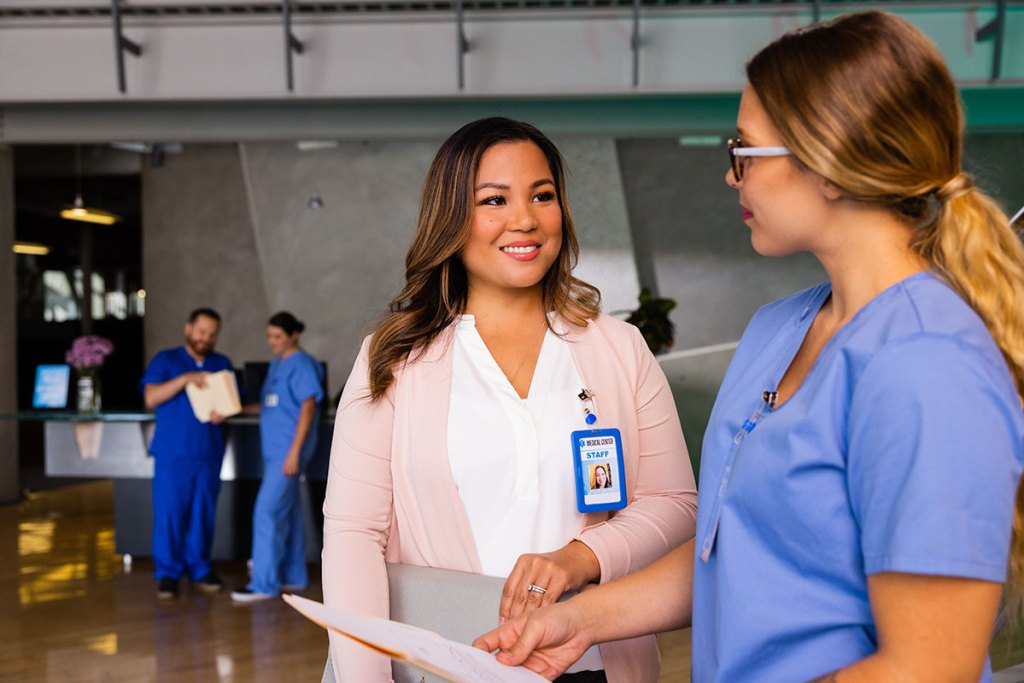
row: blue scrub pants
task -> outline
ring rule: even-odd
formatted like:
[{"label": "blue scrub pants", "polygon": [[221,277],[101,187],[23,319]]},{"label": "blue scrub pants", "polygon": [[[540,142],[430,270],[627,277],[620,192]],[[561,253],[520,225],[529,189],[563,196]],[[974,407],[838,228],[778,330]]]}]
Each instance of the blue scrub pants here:
[{"label": "blue scrub pants", "polygon": [[221,459],[171,458],[157,456],[155,460],[153,487],[153,554],[156,579],[168,578],[179,579],[186,573],[193,580],[199,580],[212,571],[210,553],[215,523],[216,503],[220,487]]},{"label": "blue scrub pants", "polygon": [[283,458],[264,460],[264,476],[255,502],[253,522],[252,575],[248,588],[256,593],[279,594],[283,585],[305,587],[308,582],[305,552],[304,526],[300,498],[300,477],[286,477],[282,472]]}]

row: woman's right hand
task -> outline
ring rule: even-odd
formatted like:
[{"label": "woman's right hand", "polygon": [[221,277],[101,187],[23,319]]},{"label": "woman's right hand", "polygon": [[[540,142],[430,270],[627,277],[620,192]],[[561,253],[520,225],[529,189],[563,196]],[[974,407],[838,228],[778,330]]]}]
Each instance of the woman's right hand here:
[{"label": "woman's right hand", "polygon": [[498,650],[497,656],[498,661],[509,666],[522,665],[552,681],[579,659],[593,643],[584,632],[583,615],[570,600],[526,613],[479,637],[471,644],[475,647],[490,652]]}]

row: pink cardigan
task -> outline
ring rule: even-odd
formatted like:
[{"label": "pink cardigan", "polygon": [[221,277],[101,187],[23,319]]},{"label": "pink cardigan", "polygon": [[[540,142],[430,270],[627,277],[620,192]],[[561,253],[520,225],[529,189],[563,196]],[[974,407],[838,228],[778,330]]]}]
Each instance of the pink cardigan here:
[{"label": "pink cardigan", "polygon": [[[387,618],[389,609],[385,561],[481,573],[471,528],[448,464],[447,431],[452,362],[451,326],[419,357],[398,369],[388,394],[375,405],[368,400],[368,338],[363,344],[341,398],[336,419],[324,509],[323,588],[325,605]],[[599,560],[602,584],[645,566],[694,535],[697,497],[693,475],[673,398],[663,373],[636,327],[602,314],[585,328],[569,327],[556,318],[555,331],[565,334],[582,381],[595,395],[593,403],[601,425],[618,427],[622,435],[629,506],[617,513],[588,513],[577,539],[587,544]],[[661,665],[653,635],[600,646],[609,683],[656,683]],[[389,659],[332,635],[331,651],[338,682],[379,683],[391,680]]]}]

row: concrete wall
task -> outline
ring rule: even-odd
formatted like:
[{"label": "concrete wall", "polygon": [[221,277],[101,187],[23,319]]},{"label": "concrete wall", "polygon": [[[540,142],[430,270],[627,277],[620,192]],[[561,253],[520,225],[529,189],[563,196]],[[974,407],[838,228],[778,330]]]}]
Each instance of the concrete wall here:
[{"label": "concrete wall", "polygon": [[[8,145],[0,146],[0,320],[6,321],[0,334],[0,385],[6,389],[0,393],[0,414],[11,414],[17,412],[16,334],[15,257],[10,248],[15,239],[14,220],[14,184],[13,151]],[[19,493],[19,471],[18,422],[0,420],[0,504],[17,500]]]},{"label": "concrete wall", "polygon": [[824,273],[814,258],[807,255],[768,260],[756,254],[750,244],[748,229],[741,219],[736,193],[723,182],[727,161],[723,146],[694,147],[682,146],[674,139],[637,139],[619,141],[618,146],[632,230],[642,235],[649,249],[660,296],[676,299],[678,305],[671,315],[677,331],[675,348],[690,348],[736,341],[753,313],[761,305],[780,296],[824,279]]},{"label": "concrete wall", "polygon": [[[725,184],[726,156],[722,145],[684,146],[672,139],[620,139],[618,147],[632,228],[644,240],[661,295],[677,299],[678,305],[672,316],[677,328],[677,350],[736,341],[753,313],[766,302],[825,279],[825,273],[813,256],[802,254],[784,258],[762,258],[751,247],[748,230],[741,219],[736,192]],[[972,134],[966,139],[964,164],[981,188],[995,196],[1012,215],[1024,202],[1024,174],[1019,171],[1019,160],[1024,158],[1024,134]]]},{"label": "concrete wall", "polygon": [[[144,276],[147,293],[146,337],[147,357],[164,347],[180,343],[182,322],[190,309],[211,304],[225,317],[219,348],[237,364],[270,357],[264,339],[265,321],[275,310],[288,309],[308,325],[302,342],[309,351],[328,363],[330,394],[337,393],[347,376],[360,342],[403,284],[404,257],[414,230],[422,181],[440,140],[412,142],[348,142],[324,149],[300,151],[295,144],[188,145],[181,155],[168,155],[164,167],[143,171]],[[559,142],[569,169],[567,183],[583,251],[576,274],[602,289],[609,312],[634,306],[638,290],[624,196],[615,146],[611,139],[570,138]],[[322,199],[323,208],[310,208],[309,201],[314,192]]]},{"label": "concrete wall", "polygon": [[[672,316],[677,332],[675,349],[715,346],[738,340],[752,314],[764,303],[826,279],[826,275],[817,260],[806,253],[783,258],[762,258],[751,247],[748,230],[740,218],[736,192],[724,183],[727,160],[722,146],[694,147],[680,145],[676,139],[620,139],[618,146],[630,222],[638,244],[644,245],[641,256],[649,261],[661,296],[673,298],[679,303]],[[727,348],[691,356],[684,353],[671,354],[661,361],[672,388],[696,472],[705,425],[732,352]],[[978,185],[997,198],[1012,215],[1024,202],[1024,175],[1018,171],[1019,160],[1024,157],[1024,134],[970,134],[965,145],[965,167],[976,176]]]},{"label": "concrete wall", "polygon": [[182,154],[169,157],[166,165],[160,168],[145,167],[142,174],[143,242],[143,275],[147,293],[145,325],[146,355],[150,359],[156,351],[182,342],[183,326],[190,311],[201,306],[211,306],[221,313],[223,320],[219,349],[227,352],[237,365],[247,358],[257,358],[264,347],[261,334],[267,306],[261,285],[256,247],[249,219],[248,204],[236,144],[187,147]]},{"label": "concrete wall", "polygon": [[566,157],[567,189],[581,250],[576,276],[599,287],[602,293],[602,309],[609,313],[636,308],[639,289],[623,181],[614,140],[603,138],[567,138],[554,140]]},{"label": "concrete wall", "polygon": [[[264,359],[269,353],[263,340],[263,325],[270,314],[281,309],[289,310],[308,325],[302,342],[313,355],[328,362],[330,391],[333,395],[345,380],[362,338],[402,285],[405,253],[414,231],[420,186],[437,144],[425,143],[343,143],[332,149],[302,152],[293,144],[248,144],[241,148],[251,209],[250,220],[258,251],[260,279],[252,283],[261,286],[265,303],[258,329],[248,332],[260,344],[250,357]],[[324,207],[309,208],[309,198],[318,192]]]}]

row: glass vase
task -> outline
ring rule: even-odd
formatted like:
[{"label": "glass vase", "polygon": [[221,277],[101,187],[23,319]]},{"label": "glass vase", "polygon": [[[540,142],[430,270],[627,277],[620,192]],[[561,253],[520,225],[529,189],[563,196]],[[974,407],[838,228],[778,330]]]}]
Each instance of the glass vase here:
[{"label": "glass vase", "polygon": [[76,405],[78,413],[99,413],[102,406],[98,366],[77,369],[76,396]]}]

